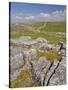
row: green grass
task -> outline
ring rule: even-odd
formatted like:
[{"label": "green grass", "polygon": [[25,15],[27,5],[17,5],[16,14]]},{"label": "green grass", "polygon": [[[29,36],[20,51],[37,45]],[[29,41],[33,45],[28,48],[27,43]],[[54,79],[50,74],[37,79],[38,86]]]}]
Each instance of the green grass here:
[{"label": "green grass", "polygon": [[36,80],[32,79],[32,76],[30,70],[22,70],[20,74],[19,75],[16,80],[12,81],[11,82],[11,88],[24,87],[28,87],[39,86],[39,84]]},{"label": "green grass", "polygon": [[40,32],[39,34],[39,32],[35,32],[27,30],[18,30],[16,31],[12,31],[11,34],[11,38],[19,38],[21,36],[29,36],[33,39],[37,39],[37,38],[41,37],[48,40],[50,43],[56,43],[61,42],[59,41],[65,42],[65,37],[61,35],[60,36],[59,38],[58,35],[47,33]]},{"label": "green grass", "polygon": [[37,50],[37,60],[41,57],[46,57],[47,59],[48,60],[52,62],[53,61],[56,59],[58,60],[60,57],[57,52],[54,52],[50,50],[50,51],[41,52]]},{"label": "green grass", "polygon": [[[30,25],[28,26],[32,26],[33,29],[31,30],[12,30],[10,33],[11,38],[18,38],[22,36],[29,36],[33,39],[38,39],[36,38],[41,37],[48,40],[50,43],[59,43],[60,41],[65,42],[66,40],[65,36],[63,35],[56,35],[56,32],[65,32],[66,30],[66,26],[65,22],[48,22],[46,23],[42,22],[40,23],[31,23],[33,24],[29,23],[30,24],[26,23],[25,22],[25,26]],[[41,27],[41,28],[40,32],[35,31],[40,27]],[[22,23],[21,22],[21,24],[22,24]],[[24,23],[23,24],[24,26]],[[60,37],[59,38],[59,36],[60,36]]]},{"label": "green grass", "polygon": [[35,22],[37,23],[32,23],[32,28],[35,30],[39,29],[39,28],[44,26],[45,23],[43,22]]},{"label": "green grass", "polygon": [[64,22],[48,22],[45,24],[44,25],[41,29],[41,30],[49,32],[66,32],[66,23]]}]

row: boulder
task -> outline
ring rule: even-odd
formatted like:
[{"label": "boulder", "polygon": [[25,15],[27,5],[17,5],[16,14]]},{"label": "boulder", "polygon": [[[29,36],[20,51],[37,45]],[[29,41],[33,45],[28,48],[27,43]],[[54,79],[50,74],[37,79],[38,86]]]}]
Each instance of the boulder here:
[{"label": "boulder", "polygon": [[41,44],[42,43],[46,43],[47,45],[47,40],[41,37],[40,37],[36,39],[37,43]]}]

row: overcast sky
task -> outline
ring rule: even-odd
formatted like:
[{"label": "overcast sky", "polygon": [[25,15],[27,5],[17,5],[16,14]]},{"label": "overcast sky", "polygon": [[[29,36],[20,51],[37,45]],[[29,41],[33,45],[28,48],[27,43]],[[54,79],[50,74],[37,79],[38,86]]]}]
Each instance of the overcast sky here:
[{"label": "overcast sky", "polygon": [[62,5],[55,5],[41,4],[37,4],[23,3],[18,3],[14,2],[16,3],[12,2],[10,5],[10,12],[11,18],[11,22],[22,22],[37,21],[46,21],[44,22],[49,21],[65,21],[66,17],[66,6]]}]

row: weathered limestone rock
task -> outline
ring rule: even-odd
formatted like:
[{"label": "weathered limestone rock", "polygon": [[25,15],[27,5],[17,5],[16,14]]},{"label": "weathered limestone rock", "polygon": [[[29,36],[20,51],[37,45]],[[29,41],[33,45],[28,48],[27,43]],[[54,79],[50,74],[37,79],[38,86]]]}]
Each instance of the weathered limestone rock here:
[{"label": "weathered limestone rock", "polygon": [[49,69],[51,65],[51,62],[49,62],[46,67],[42,70],[40,77],[40,80],[39,81],[42,86],[44,86],[45,80],[45,76]]},{"label": "weathered limestone rock", "polygon": [[65,49],[61,49],[60,52],[62,56],[66,56],[66,50]]},{"label": "weathered limestone rock", "polygon": [[63,58],[65,57],[63,57],[58,67],[55,72],[51,78],[49,82],[49,85],[62,85],[66,84],[66,61],[65,63],[66,59]]},{"label": "weathered limestone rock", "polygon": [[53,64],[48,72],[45,77],[45,85],[44,83],[45,86],[49,84],[49,81],[55,70],[59,62],[60,61],[55,60],[53,63]]},{"label": "weathered limestone rock", "polygon": [[66,57],[64,56],[62,56],[62,61],[61,59],[60,65],[63,65],[61,66],[66,67]]},{"label": "weathered limestone rock", "polygon": [[[36,62],[32,62],[33,67],[32,68],[32,73],[33,77],[41,83],[42,86],[43,84],[43,82],[45,74],[50,66],[50,62],[44,57],[40,57],[38,61]],[[45,71],[46,71],[46,72],[45,73]]]},{"label": "weathered limestone rock", "polygon": [[10,80],[12,81],[16,79],[20,72],[20,70],[15,70],[13,74],[11,71],[10,76]]},{"label": "weathered limestone rock", "polygon": [[11,41],[9,42],[14,43],[18,45],[22,45],[25,44],[30,45],[30,44],[32,40],[30,36],[22,36],[24,37],[20,37],[19,39],[11,39]]},{"label": "weathered limestone rock", "polygon": [[30,45],[32,40],[30,36],[22,36],[24,37],[20,37],[17,41],[17,43],[23,45],[23,44],[26,45]]},{"label": "weathered limestone rock", "polygon": [[31,67],[30,62],[34,60],[35,59],[37,54],[36,55],[36,50],[34,49],[29,49],[31,50],[27,50],[23,52],[24,56],[25,63],[24,70],[26,68],[27,69],[31,69]]},{"label": "weathered limestone rock", "polygon": [[23,57],[22,53],[20,53],[16,55],[12,57],[11,56],[10,65],[11,69],[10,67],[11,75],[11,80],[17,79],[15,78],[17,77],[19,73],[21,68],[23,68],[23,67],[25,63],[24,59],[23,61]]},{"label": "weathered limestone rock", "polygon": [[53,51],[58,52],[59,51],[61,46],[57,44],[58,45],[53,45],[52,48]]},{"label": "weathered limestone rock", "polygon": [[16,78],[17,77],[16,73],[17,75],[18,71],[20,71],[21,68],[26,69],[30,69],[31,68],[30,61],[35,59],[36,57],[36,50],[35,49],[31,49],[27,50],[29,49],[24,50],[20,48],[11,48],[11,55],[10,60],[11,74],[11,78],[12,80]]},{"label": "weathered limestone rock", "polygon": [[37,54],[36,55],[36,50],[34,49],[29,49],[31,50],[26,50],[22,53],[24,53],[24,57],[25,61],[30,61],[34,59],[35,59]]},{"label": "weathered limestone rock", "polygon": [[42,49],[42,50],[46,50],[46,49],[48,45],[48,43],[46,39],[39,37],[41,38],[36,39],[36,41],[38,45],[38,47]]},{"label": "weathered limestone rock", "polygon": [[24,63],[23,56],[20,52],[20,54],[18,54],[11,58],[10,64],[11,66],[11,73],[15,71],[16,70],[18,70],[23,67]]},{"label": "weathered limestone rock", "polygon": [[[32,75],[33,78],[37,80],[40,84],[42,86],[55,85],[59,85],[66,84],[66,45],[63,43],[62,42],[56,45],[55,44],[51,45],[53,44],[48,44],[47,40],[42,38],[41,37],[35,40],[32,40],[31,37],[27,36],[29,37],[23,36],[25,37],[22,37],[17,40],[12,40],[12,42],[17,44],[20,45],[26,45],[31,47],[29,48],[16,47],[14,48],[15,47],[10,47],[10,55],[11,53],[10,60],[11,71],[10,75],[11,73],[10,77],[11,75],[11,80],[15,80],[19,74],[22,68],[23,69],[31,69]],[[40,57],[39,60],[35,60],[36,58],[37,53],[36,49],[38,49],[38,50],[43,52],[47,50],[51,50],[57,52],[61,57],[62,58],[58,60],[54,60],[53,62],[48,61],[46,58],[47,57]]]},{"label": "weathered limestone rock", "polygon": [[10,55],[13,57],[18,54],[23,53],[23,49],[19,47],[16,48],[12,47],[10,49]]},{"label": "weathered limestone rock", "polygon": [[42,43],[46,43],[47,45],[47,40],[43,38],[39,37],[41,38],[36,39],[37,43],[41,44]]}]

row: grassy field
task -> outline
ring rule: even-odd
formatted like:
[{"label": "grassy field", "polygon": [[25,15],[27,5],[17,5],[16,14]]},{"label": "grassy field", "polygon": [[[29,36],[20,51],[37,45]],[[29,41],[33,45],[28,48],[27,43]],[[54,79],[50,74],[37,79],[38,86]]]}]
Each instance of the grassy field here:
[{"label": "grassy field", "polygon": [[48,22],[45,24],[44,25],[41,29],[41,30],[49,32],[65,32],[66,30],[66,23],[64,22]]},{"label": "grassy field", "polygon": [[11,37],[15,39],[19,38],[21,36],[29,36],[33,39],[36,39],[40,37],[47,39],[50,43],[56,43],[61,42],[59,41],[65,42],[65,38],[66,39],[64,35],[60,35],[60,38],[59,35],[52,34],[48,33],[40,32],[36,32],[25,30],[27,31],[23,30],[18,30],[20,31],[12,31],[11,33]]},{"label": "grassy field", "polygon": [[[20,27],[16,30],[12,30],[10,33],[11,38],[19,38],[21,36],[31,36],[32,39],[37,39],[38,37],[42,37],[46,39],[51,43],[59,43],[57,42],[61,41],[65,42],[66,37],[65,36],[61,34],[59,37],[58,33],[56,36],[56,32],[64,32],[65,33],[66,32],[65,23],[66,22],[52,22],[48,23],[36,23],[32,24],[34,23],[30,24],[26,24],[28,23],[25,24],[27,28],[27,25],[31,26],[32,28],[32,30],[22,30],[24,29],[21,30],[19,29]],[[40,30],[40,32],[36,31],[39,30]]]},{"label": "grassy field", "polygon": [[[66,30],[66,22],[34,22],[36,23],[33,22],[31,23],[16,23],[11,25],[11,29],[14,30],[21,30],[19,29],[23,30],[21,29],[26,30],[26,26],[27,27],[32,27],[33,30],[39,30],[37,29],[43,30],[49,32],[65,32]],[[23,28],[24,26],[25,28]]]}]

